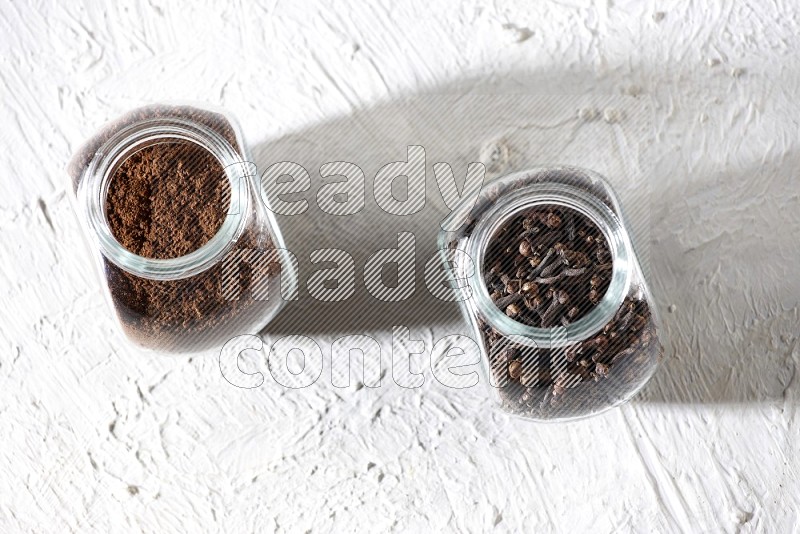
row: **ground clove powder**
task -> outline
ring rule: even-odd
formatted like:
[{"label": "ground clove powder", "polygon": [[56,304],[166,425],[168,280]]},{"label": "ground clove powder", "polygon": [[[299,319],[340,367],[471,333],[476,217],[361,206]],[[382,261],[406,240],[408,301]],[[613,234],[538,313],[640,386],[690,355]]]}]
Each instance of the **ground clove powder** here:
[{"label": "ground clove powder", "polygon": [[162,259],[176,258],[191,253],[204,245],[219,231],[230,205],[230,186],[221,165],[206,149],[190,143],[161,143],[144,148],[121,163],[111,179],[106,200],[106,214],[112,234],[128,250],[143,257]]},{"label": "ground clove powder", "polygon": [[[176,352],[192,352],[219,345],[232,337],[268,320],[281,305],[277,297],[268,302],[254,299],[249,289],[257,282],[250,257],[257,261],[259,257],[250,252],[274,249],[271,231],[251,202],[244,226],[212,265],[199,273],[167,279],[154,279],[120,267],[103,253],[99,257],[109,296],[125,334],[136,343],[145,347]],[[105,193],[104,214],[110,232],[124,249],[144,258],[168,260],[184,257],[206,245],[222,228],[231,204],[231,187],[222,164],[208,149],[196,143],[166,135],[129,155],[114,169]],[[234,128],[224,115],[190,106],[157,105],[135,110],[110,124],[86,143],[73,159],[69,169],[76,193],[92,162],[104,156],[101,146],[120,132],[145,123],[157,132],[160,122],[185,121],[227,141],[241,157],[241,161],[247,160]],[[259,265],[258,277],[277,275],[281,267]]]}]

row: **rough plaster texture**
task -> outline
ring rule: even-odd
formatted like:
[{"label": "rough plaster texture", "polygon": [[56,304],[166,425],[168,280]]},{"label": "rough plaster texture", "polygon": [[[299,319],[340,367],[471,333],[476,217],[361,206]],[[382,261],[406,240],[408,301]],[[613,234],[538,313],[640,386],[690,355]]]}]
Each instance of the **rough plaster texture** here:
[{"label": "rough plaster texture", "polygon": [[[0,225],[0,530],[4,532],[129,531],[268,531],[290,532],[423,531],[596,531],[792,532],[800,529],[798,346],[799,119],[800,23],[796,6],[781,2],[682,3],[678,2],[464,2],[456,9],[417,0],[398,3],[273,2],[222,6],[215,2],[120,2],[89,7],[65,2],[0,4],[0,103],[2,107]],[[651,279],[665,323],[669,359],[646,390],[629,405],[593,419],[563,425],[530,425],[492,411],[483,388],[445,389],[427,374],[424,386],[413,391],[385,382],[381,388],[324,385],[289,391],[269,382],[253,391],[234,388],[222,378],[215,354],[181,358],[127,349],[115,329],[83,247],[67,196],[63,166],[81,141],[105,120],[144,102],[187,99],[221,104],[239,118],[259,164],[296,155],[311,168],[331,158],[360,162],[371,177],[380,164],[401,158],[407,140],[449,138],[437,157],[463,165],[493,139],[523,129],[537,118],[511,112],[499,130],[460,139],[447,125],[411,120],[388,125],[385,117],[414,116],[400,101],[429,93],[563,93],[624,96],[646,102],[652,128],[649,145],[633,149],[649,172]],[[406,324],[430,352],[434,340],[459,328],[453,306],[373,312],[358,300],[349,307],[294,306],[264,337],[303,332],[325,343],[344,333],[367,332],[388,349],[392,324]],[[396,224],[362,220],[325,226],[327,243],[388,247],[386,237],[408,224],[429,250],[434,232],[422,217]],[[320,220],[309,217],[286,228],[288,245],[306,251],[304,239]],[[538,160],[524,152],[511,166]],[[561,159],[579,158],[568,142]],[[585,130],[562,123],[560,133]],[[432,202],[430,220],[444,212]]]}]

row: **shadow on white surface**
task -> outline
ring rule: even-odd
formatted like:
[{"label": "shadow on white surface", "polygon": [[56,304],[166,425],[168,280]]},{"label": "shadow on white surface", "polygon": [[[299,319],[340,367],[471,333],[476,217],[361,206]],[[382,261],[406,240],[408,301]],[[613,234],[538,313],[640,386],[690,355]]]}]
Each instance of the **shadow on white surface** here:
[{"label": "shadow on white surface", "polygon": [[[586,154],[577,162],[569,144],[580,143],[579,131],[587,125],[570,122],[569,117],[577,117],[579,109],[560,110],[569,118],[564,124],[543,125],[537,115],[504,109],[493,119],[492,110],[480,109],[478,119],[463,116],[464,109],[436,109],[445,101],[457,106],[458,98],[442,99],[441,95],[471,93],[557,95],[563,86],[578,95],[620,95],[617,87],[595,87],[593,78],[553,72],[547,78],[515,74],[507,79],[469,80],[351,113],[257,145],[252,152],[260,173],[274,162],[289,160],[302,164],[311,174],[311,191],[295,196],[309,200],[308,213],[278,218],[289,249],[300,259],[300,300],[291,303],[262,333],[266,339],[297,333],[329,341],[346,334],[365,334],[388,340],[395,325],[447,335],[456,333],[469,334],[455,304],[435,300],[424,286],[425,263],[435,252],[439,222],[448,214],[430,167],[441,160],[450,163],[461,185],[468,162],[477,161],[485,144],[502,139],[509,144],[509,158],[487,171],[487,180],[535,164],[572,163],[608,172],[608,155]],[[663,403],[733,403],[790,401],[798,355],[798,284],[795,270],[800,258],[794,237],[800,229],[795,171],[800,165],[796,157],[783,155],[771,162],[767,153],[742,170],[742,164],[731,165],[728,172],[703,175],[703,162],[694,162],[694,173],[664,145],[653,140],[652,152],[637,154],[650,174],[652,217],[644,237],[649,239],[650,277],[661,313],[667,359],[652,381],[634,402]],[[386,163],[406,159],[406,145],[419,144],[426,148],[427,203],[422,211],[412,216],[394,216],[381,211],[370,196],[375,173]],[[412,232],[416,238],[416,292],[403,303],[384,303],[370,296],[363,285],[363,266],[368,257],[380,249],[396,246],[398,231]],[[318,171],[322,163],[340,160],[356,163],[365,173],[367,203],[362,213],[336,217],[321,212],[314,197],[323,182]],[[330,247],[347,250],[356,263],[356,294],[345,302],[323,303],[308,297],[304,283],[316,268],[307,258],[311,250]],[[515,151],[513,134],[521,129],[550,129],[565,137],[536,154]]]}]

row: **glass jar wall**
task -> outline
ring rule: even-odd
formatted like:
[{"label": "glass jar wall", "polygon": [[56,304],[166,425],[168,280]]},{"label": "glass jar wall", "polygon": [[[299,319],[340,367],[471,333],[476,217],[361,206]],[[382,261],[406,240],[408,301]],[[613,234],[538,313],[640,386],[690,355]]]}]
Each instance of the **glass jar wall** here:
[{"label": "glass jar wall", "polygon": [[448,262],[454,279],[467,280],[467,288],[458,289],[461,308],[481,347],[484,376],[498,405],[508,412],[539,420],[564,420],[592,415],[624,402],[641,389],[655,371],[664,353],[658,338],[658,317],[616,197],[606,180],[592,171],[569,167],[536,168],[506,176],[486,186],[474,204],[468,202],[456,209],[444,225],[438,242],[448,261],[456,251],[465,261]]}]

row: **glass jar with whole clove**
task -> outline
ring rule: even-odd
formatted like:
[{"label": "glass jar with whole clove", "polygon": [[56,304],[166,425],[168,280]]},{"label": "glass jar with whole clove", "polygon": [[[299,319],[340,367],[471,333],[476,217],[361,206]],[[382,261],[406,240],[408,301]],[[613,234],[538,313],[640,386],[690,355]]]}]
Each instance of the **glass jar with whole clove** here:
[{"label": "glass jar with whole clove", "polygon": [[256,183],[255,174],[236,122],[224,112],[191,105],[153,105],[132,111],[105,126],[79,149],[67,168],[76,209],[89,242],[105,294],[127,339],[140,347],[170,352],[196,352],[216,346],[241,333],[256,333],[271,320],[284,303],[280,295],[269,293],[272,279],[280,278],[284,286],[294,284],[296,273],[287,256],[278,227]]},{"label": "glass jar with whole clove", "polygon": [[592,415],[622,403],[639,391],[652,375],[664,355],[658,336],[658,318],[616,196],[606,181],[594,171],[571,167],[553,167],[533,169],[509,175],[484,187],[474,204],[465,202],[445,222],[438,242],[447,267],[456,284],[457,299],[481,346],[484,376],[501,408],[511,413],[538,420],[564,420]]}]

